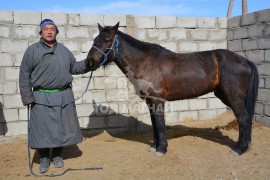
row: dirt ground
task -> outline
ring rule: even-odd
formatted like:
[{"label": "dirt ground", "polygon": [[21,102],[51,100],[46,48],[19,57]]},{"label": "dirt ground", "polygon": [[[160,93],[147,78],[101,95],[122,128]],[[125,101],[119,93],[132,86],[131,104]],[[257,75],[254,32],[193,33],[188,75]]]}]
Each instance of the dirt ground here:
[{"label": "dirt ground", "polygon": [[[88,179],[115,179],[119,180],[134,179],[214,179],[257,179],[261,180],[270,179],[270,129],[257,124],[253,124],[252,143],[251,149],[246,153],[240,156],[234,156],[229,153],[230,149],[235,145],[238,135],[237,125],[233,122],[234,118],[231,114],[226,113],[213,120],[207,121],[196,121],[188,120],[172,126],[167,126],[166,131],[169,146],[166,155],[162,157],[155,157],[149,150],[149,145],[152,139],[152,132],[131,133],[127,133],[119,135],[110,135],[107,131],[94,136],[85,136],[83,143],[74,146],[68,147],[64,150],[65,168],[100,167],[104,168],[101,170],[75,171],[69,171],[62,176],[57,177],[54,179],[71,179],[75,180]],[[28,168],[27,147],[27,138],[24,136],[15,138],[0,138],[0,179],[37,179],[31,175]],[[33,171],[38,172],[39,166],[38,157],[32,149],[33,165]],[[48,173],[58,173],[64,170],[64,168],[56,169],[52,164]]]}]

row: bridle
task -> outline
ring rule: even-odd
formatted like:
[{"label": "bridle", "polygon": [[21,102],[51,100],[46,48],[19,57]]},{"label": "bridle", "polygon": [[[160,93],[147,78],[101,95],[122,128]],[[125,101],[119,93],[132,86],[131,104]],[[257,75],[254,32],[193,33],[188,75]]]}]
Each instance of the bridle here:
[{"label": "bridle", "polygon": [[[106,63],[108,59],[107,60],[107,56],[111,53],[112,50],[114,54],[114,56],[115,58],[119,51],[119,45],[118,36],[116,33],[112,44],[111,47],[108,47],[103,51],[99,48],[93,45],[92,48],[94,48],[99,51],[103,56],[104,54],[104,58],[103,60],[98,67],[102,66],[105,62]],[[109,49],[109,50],[106,54],[105,51],[107,50]],[[113,49],[114,47],[115,44],[115,50]]]}]

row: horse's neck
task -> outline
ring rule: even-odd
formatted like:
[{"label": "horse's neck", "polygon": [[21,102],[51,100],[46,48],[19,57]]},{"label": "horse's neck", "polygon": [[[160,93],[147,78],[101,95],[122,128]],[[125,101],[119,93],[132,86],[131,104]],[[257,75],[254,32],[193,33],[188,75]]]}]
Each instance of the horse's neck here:
[{"label": "horse's neck", "polygon": [[121,69],[123,73],[127,75],[128,73],[129,75],[130,71],[135,71],[135,67],[137,67],[140,62],[140,58],[141,60],[144,53],[139,49],[135,47],[120,36],[119,39],[119,52],[118,57],[116,61],[117,66]]}]

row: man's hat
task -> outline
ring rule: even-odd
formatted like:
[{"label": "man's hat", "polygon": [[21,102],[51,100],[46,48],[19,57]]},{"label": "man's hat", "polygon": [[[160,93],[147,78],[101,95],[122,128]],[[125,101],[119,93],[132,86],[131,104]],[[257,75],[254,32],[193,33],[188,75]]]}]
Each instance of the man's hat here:
[{"label": "man's hat", "polygon": [[58,35],[59,31],[55,23],[50,19],[43,19],[45,20],[41,21],[40,25],[40,29],[39,34],[41,34],[42,30],[45,25],[50,24],[54,25],[56,27],[56,31]]}]

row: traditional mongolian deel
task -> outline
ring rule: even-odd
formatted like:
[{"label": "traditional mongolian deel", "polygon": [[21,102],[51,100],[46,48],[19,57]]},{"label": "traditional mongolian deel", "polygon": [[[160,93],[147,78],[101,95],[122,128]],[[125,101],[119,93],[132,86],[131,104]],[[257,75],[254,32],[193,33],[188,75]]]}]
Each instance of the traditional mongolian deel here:
[{"label": "traditional mongolian deel", "polygon": [[73,79],[72,74],[81,74],[89,71],[87,61],[85,60],[77,62],[71,52],[64,46],[57,41],[52,48],[46,46],[42,38],[40,41],[30,46],[25,53],[21,64],[19,84],[20,84],[20,89],[23,105],[32,104],[30,123],[29,144],[31,148],[50,148],[66,146],[79,143],[82,141],[82,137],[76,111],[75,104],[70,102],[74,101],[74,96],[71,88],[71,83]]}]

